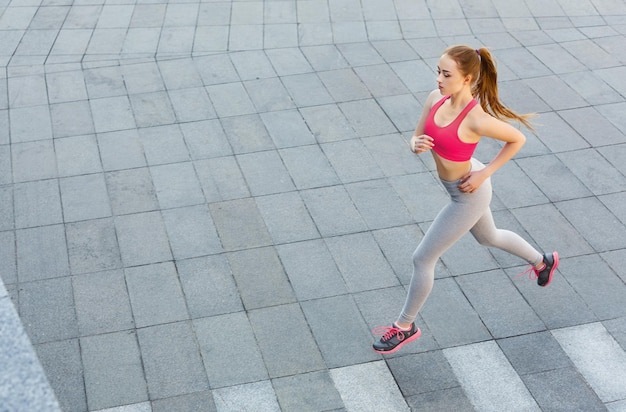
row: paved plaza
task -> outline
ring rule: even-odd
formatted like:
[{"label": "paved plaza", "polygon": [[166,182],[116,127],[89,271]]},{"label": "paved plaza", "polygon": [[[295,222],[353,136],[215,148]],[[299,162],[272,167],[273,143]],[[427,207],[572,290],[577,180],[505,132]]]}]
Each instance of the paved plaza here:
[{"label": "paved plaza", "polygon": [[[0,0],[0,320],[20,316],[14,327],[26,332],[19,345],[39,358],[28,366],[48,376],[37,383],[49,402],[47,410],[78,411],[124,412],[233,411],[626,411],[626,7],[625,0]],[[483,247],[468,234],[438,262],[434,289],[417,321],[423,336],[389,357],[372,352],[372,329],[397,319],[412,272],[411,254],[448,196],[437,180],[431,155],[414,155],[406,147],[427,95],[434,87],[438,56],[451,43],[490,47],[498,62],[501,99],[518,112],[538,112],[524,148],[492,178],[494,189],[492,208],[498,225],[518,232],[540,250],[560,252],[561,264],[550,287],[541,288],[526,277],[515,277],[527,268],[519,258]],[[0,394],[29,393],[32,384],[6,378],[24,371],[18,365],[1,371]],[[486,164],[500,150],[499,142],[483,139],[475,156]],[[18,411],[6,400],[0,411]]]}]

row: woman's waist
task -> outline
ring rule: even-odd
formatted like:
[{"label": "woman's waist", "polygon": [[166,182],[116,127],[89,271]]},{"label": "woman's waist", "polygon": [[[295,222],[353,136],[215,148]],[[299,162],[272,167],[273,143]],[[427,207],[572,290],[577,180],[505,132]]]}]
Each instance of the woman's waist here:
[{"label": "woman's waist", "polygon": [[475,171],[480,170],[485,167],[485,165],[473,157],[469,160],[461,162],[450,161],[442,158],[434,154],[437,172],[440,179],[445,182],[456,182],[468,173],[473,170]]}]

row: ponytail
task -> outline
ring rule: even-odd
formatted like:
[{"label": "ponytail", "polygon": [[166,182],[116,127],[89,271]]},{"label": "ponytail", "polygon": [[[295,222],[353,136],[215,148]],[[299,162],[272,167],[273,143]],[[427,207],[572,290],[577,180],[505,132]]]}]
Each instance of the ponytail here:
[{"label": "ponytail", "polygon": [[531,130],[534,130],[528,119],[534,116],[534,114],[519,114],[508,108],[500,101],[498,93],[497,78],[497,72],[494,60],[488,49],[484,47],[475,50],[467,46],[452,46],[445,51],[445,54],[455,60],[461,72],[466,75],[470,74],[474,83],[472,87],[472,95],[477,98],[483,110],[493,116],[501,120],[517,120]]}]

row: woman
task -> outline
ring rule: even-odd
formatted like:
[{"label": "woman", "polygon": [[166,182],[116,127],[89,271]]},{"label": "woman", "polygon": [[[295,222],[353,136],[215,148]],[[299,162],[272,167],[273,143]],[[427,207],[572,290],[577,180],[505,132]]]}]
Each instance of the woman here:
[{"label": "woman", "polygon": [[[428,96],[421,116],[409,144],[412,151],[417,154],[430,151],[434,158],[439,178],[451,197],[451,201],[440,211],[423,238],[413,255],[413,273],[405,304],[400,315],[391,327],[376,328],[375,333],[383,336],[372,346],[376,352],[386,354],[394,353],[405,344],[418,339],[422,331],[413,323],[433,287],[435,265],[440,256],[469,230],[480,244],[499,248],[523,259],[531,265],[528,271],[540,286],[548,286],[559,263],[558,253],[541,254],[516,233],[496,228],[489,205],[491,200],[492,192],[490,177],[519,151],[525,142],[525,135],[502,119],[517,120],[529,128],[528,115],[520,115],[505,107],[499,100],[497,86],[497,74],[492,56],[486,48],[476,50],[466,46],[452,46],[446,50],[439,60],[437,82],[439,87]],[[503,147],[495,158],[486,166],[471,157],[482,135],[505,142]]]}]

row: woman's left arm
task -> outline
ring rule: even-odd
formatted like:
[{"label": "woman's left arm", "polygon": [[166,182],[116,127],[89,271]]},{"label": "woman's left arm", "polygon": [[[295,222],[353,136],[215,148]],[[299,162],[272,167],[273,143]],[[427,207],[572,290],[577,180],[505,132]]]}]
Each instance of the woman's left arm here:
[{"label": "woman's left arm", "polygon": [[495,118],[483,112],[479,120],[473,124],[477,125],[472,129],[479,135],[496,139],[505,142],[505,144],[500,151],[485,168],[479,171],[470,172],[462,178],[459,187],[461,191],[470,193],[477,189],[484,181],[492,175],[514,156],[522,147],[525,144],[526,138],[520,131],[508,123]]}]

